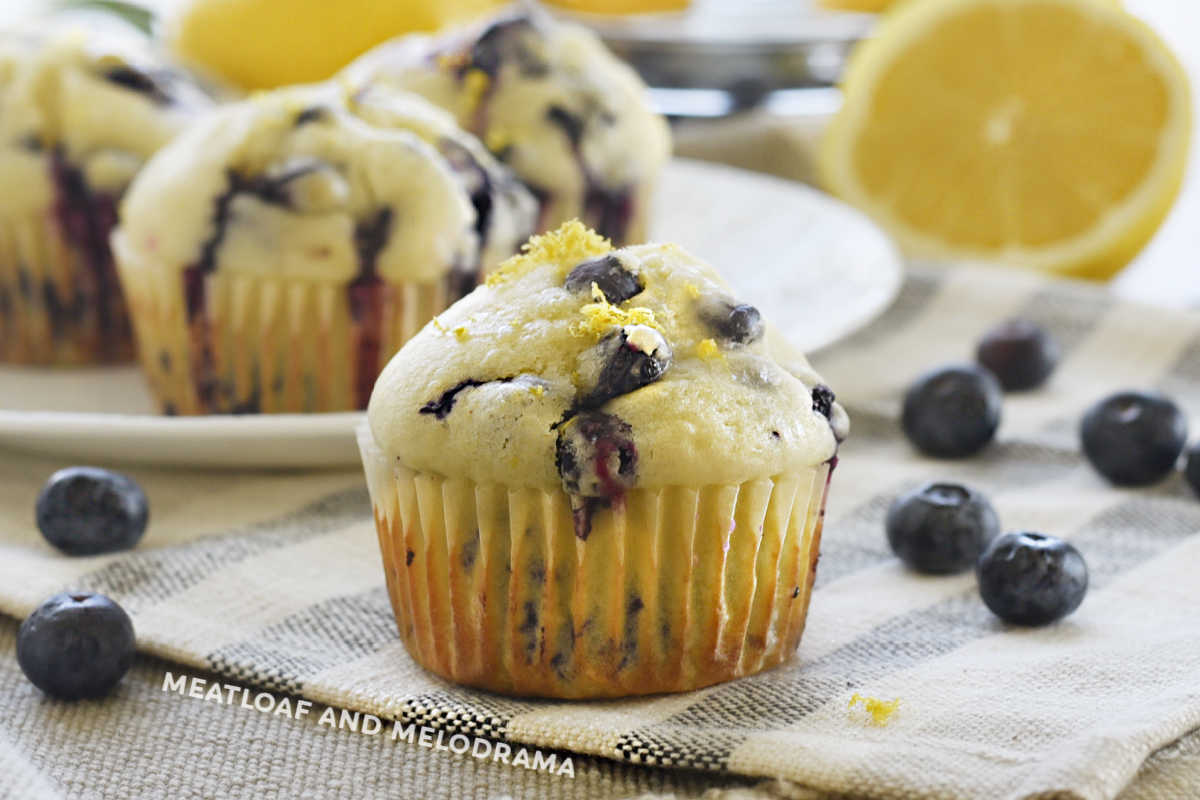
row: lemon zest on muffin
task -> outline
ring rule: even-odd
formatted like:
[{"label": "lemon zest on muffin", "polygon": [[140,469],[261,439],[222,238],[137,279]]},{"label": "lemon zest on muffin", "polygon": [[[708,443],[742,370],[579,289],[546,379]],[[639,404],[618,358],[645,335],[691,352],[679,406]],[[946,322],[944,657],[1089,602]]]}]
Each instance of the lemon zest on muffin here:
[{"label": "lemon zest on muffin", "polygon": [[692,299],[698,299],[701,295],[701,290],[697,285],[691,282],[687,282],[683,285],[688,296]]},{"label": "lemon zest on muffin", "polygon": [[490,129],[486,134],[484,141],[486,148],[491,152],[496,153],[504,150],[512,144],[513,138],[511,134],[506,130],[499,127]]},{"label": "lemon zest on muffin", "polygon": [[449,332],[438,316],[434,316],[431,321],[434,328],[443,333]]},{"label": "lemon zest on muffin", "polygon": [[874,697],[864,697],[856,692],[850,699],[848,707],[852,709],[857,704],[861,704],[863,708],[871,717],[871,724],[878,727],[885,727],[892,716],[897,710],[901,700],[897,698],[889,701],[885,701]]},{"label": "lemon zest on muffin", "polygon": [[454,69],[465,66],[470,60],[469,54],[464,51],[459,52],[449,52],[440,54],[436,58],[436,62],[439,67],[446,70]]},{"label": "lemon zest on muffin", "polygon": [[696,356],[704,360],[724,360],[724,356],[714,339],[710,338],[706,338],[697,343],[695,350]]},{"label": "lemon zest on muffin", "polygon": [[463,342],[467,341],[470,337],[470,334],[465,326],[459,326],[454,328],[452,332],[458,341]]},{"label": "lemon zest on muffin", "polygon": [[478,107],[491,84],[491,79],[487,73],[480,69],[474,68],[467,72],[463,79],[464,95],[467,110],[473,110]]},{"label": "lemon zest on muffin", "polygon": [[628,325],[644,325],[662,331],[653,312],[650,308],[638,307],[622,309],[609,303],[602,290],[593,281],[592,286],[592,296],[593,302],[585,305],[579,310],[584,319],[573,322],[568,330],[572,335],[581,337],[588,336],[599,338],[607,334],[616,328]]},{"label": "lemon zest on muffin", "polygon": [[545,387],[539,384],[534,384],[529,386],[528,390],[530,394],[536,397],[542,397],[545,393]]},{"label": "lemon zest on muffin", "polygon": [[551,262],[561,264],[563,271],[568,270],[585,259],[605,254],[613,249],[611,241],[592,230],[577,219],[565,221],[557,230],[531,237],[522,247],[522,252],[507,259],[486,280],[487,286],[495,286],[525,273],[538,265]]}]

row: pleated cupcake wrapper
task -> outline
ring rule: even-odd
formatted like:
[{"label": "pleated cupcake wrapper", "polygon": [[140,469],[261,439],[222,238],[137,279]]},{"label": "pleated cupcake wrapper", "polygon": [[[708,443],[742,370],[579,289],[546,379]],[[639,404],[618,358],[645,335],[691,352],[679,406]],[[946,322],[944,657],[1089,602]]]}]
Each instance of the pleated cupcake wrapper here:
[{"label": "pleated cupcake wrapper", "polygon": [[[449,304],[449,282],[384,284],[356,290],[371,314],[379,315],[378,325],[353,318],[347,286],[342,283],[289,280],[215,271],[206,276],[205,307],[196,319],[188,320],[183,276],[175,270],[135,269],[118,243],[123,281],[131,307],[144,371],[163,411],[171,414],[314,412],[343,411],[364,407],[375,378],[400,346]],[[378,346],[363,341],[378,332]]]},{"label": "pleated cupcake wrapper", "polygon": [[803,630],[815,572],[829,469],[827,465],[739,484],[630,490],[621,506],[597,511],[587,540],[577,538],[565,492],[482,484],[411,471],[385,458],[365,425],[358,434],[373,505],[388,590],[402,639],[415,660],[446,679],[507,694],[554,697],[607,697],[690,690],[774,667],[795,651]]},{"label": "pleated cupcake wrapper", "polygon": [[102,296],[96,274],[87,254],[67,242],[51,208],[23,216],[0,217],[0,362],[51,365],[71,365],[131,361],[134,356],[133,335],[115,276],[106,296]]}]

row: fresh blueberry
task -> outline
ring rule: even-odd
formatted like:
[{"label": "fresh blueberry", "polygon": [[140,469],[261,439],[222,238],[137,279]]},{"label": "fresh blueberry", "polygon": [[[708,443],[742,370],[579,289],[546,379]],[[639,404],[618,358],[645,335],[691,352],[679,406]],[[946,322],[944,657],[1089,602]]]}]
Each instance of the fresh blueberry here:
[{"label": "fresh blueberry", "polygon": [[149,510],[146,496],[138,484],[125,475],[94,467],[70,467],[54,473],[40,492],[36,505],[37,525],[49,543],[68,555],[94,555],[129,549],[135,546],[144,534],[148,521]]},{"label": "fresh blueberry", "polygon": [[584,383],[592,387],[581,399],[580,406],[594,409],[614,397],[626,394],[658,380],[672,364],[672,351],[662,334],[647,325],[628,325],[607,336],[597,346],[581,355],[579,372]]},{"label": "fresh blueberry", "polygon": [[1023,625],[1043,625],[1060,619],[1078,609],[1087,591],[1088,571],[1083,557],[1074,546],[1058,538],[1032,532],[1010,532],[997,537],[980,557],[977,567],[977,578],[982,599],[992,612],[1008,622]]},{"label": "fresh blueberry", "polygon": [[928,455],[946,458],[960,458],[974,454],[992,441],[1000,421],[1002,398],[1000,385],[991,373],[973,365],[943,367],[924,374],[909,388],[903,400],[902,425],[905,434],[914,445]]},{"label": "fresh blueberry", "polygon": [[976,360],[995,375],[1004,389],[1010,391],[1020,391],[1032,389],[1042,385],[1056,367],[1059,357],[1058,343],[1040,326],[1026,319],[1014,319],[1002,323],[988,331],[977,345]]},{"label": "fresh blueberry", "polygon": [[1200,495],[1200,440],[1188,448],[1185,471],[1185,476],[1189,484],[1197,495]]},{"label": "fresh blueberry", "polygon": [[733,302],[724,298],[702,302],[699,310],[701,318],[712,328],[719,338],[738,344],[748,344],[756,341],[762,337],[764,332],[764,325],[759,310],[752,305]]},{"label": "fresh blueberry", "polygon": [[17,642],[17,656],[20,667],[31,682],[45,693],[66,700],[101,697],[109,693],[131,667],[135,653],[135,637],[132,623],[128,615],[120,606],[104,595],[87,592],[68,592],[53,596],[32,613],[19,627]]},{"label": "fresh blueberry", "polygon": [[1177,405],[1165,396],[1155,393],[1124,391],[1109,396],[1093,405],[1084,416],[1080,427],[1083,452],[1096,470],[1114,484],[1121,486],[1143,486],[1159,482],[1173,469],[1186,443],[1187,427],[1185,417]]},{"label": "fresh blueberry", "polygon": [[986,546],[999,533],[999,520],[992,506],[982,494],[964,485],[931,482],[897,498],[888,509],[885,526],[890,547],[904,563],[916,571],[933,574],[948,574],[962,571],[973,566]]},{"label": "fresh blueberry", "polygon": [[644,285],[638,277],[627,270],[619,259],[613,255],[606,255],[599,258],[581,263],[568,274],[565,280],[565,288],[573,293],[588,292],[594,282],[602,292],[609,303],[619,305],[644,290]]}]

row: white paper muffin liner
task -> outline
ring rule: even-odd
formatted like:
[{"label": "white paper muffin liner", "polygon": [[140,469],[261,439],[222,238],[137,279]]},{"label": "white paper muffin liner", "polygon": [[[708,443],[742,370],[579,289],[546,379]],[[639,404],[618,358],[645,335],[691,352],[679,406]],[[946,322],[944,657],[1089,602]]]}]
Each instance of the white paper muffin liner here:
[{"label": "white paper muffin liner", "polygon": [[779,664],[796,650],[804,626],[819,548],[829,464],[740,484],[631,490],[619,507],[598,511],[586,541],[577,537],[565,492],[489,485],[412,471],[385,458],[365,424],[358,433],[390,596],[402,639],[414,660],[448,680],[513,695],[571,698],[608,697],[690,690],[753,673]]}]

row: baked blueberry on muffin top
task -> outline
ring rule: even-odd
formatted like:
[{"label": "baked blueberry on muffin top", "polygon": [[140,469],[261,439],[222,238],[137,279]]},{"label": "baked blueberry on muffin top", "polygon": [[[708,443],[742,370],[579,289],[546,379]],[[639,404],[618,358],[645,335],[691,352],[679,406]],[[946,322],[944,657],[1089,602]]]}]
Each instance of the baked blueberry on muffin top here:
[{"label": "baked blueberry on muffin top", "polygon": [[514,170],[542,203],[540,228],[550,228],[576,217],[620,245],[645,239],[646,219],[656,177],[669,156],[670,141],[666,123],[647,106],[644,86],[633,71],[609,52],[594,34],[580,26],[559,23],[538,14],[522,13],[435,37],[415,36],[380,45],[346,70],[355,83],[382,81],[415,91],[452,112],[463,127],[479,136],[491,151]]},{"label": "baked blueberry on muffin top", "polygon": [[0,359],[44,363],[79,363],[117,361],[133,357],[132,337],[107,238],[117,219],[116,206],[130,182],[146,160],[212,102],[183,72],[167,64],[136,33],[84,32],[48,22],[46,31],[11,32],[0,35]]},{"label": "baked blueberry on muffin top", "polygon": [[532,241],[526,252],[510,260],[480,288],[439,316],[407,344],[381,375],[369,411],[375,439],[408,469],[469,478],[475,482],[564,489],[570,497],[580,538],[588,536],[594,511],[617,504],[629,488],[735,483],[789,472],[832,459],[848,425],[844,412],[800,356],[786,368],[776,360],[758,311],[732,297],[728,286],[712,269],[674,245],[640,245],[614,251],[604,239],[575,221]]}]

